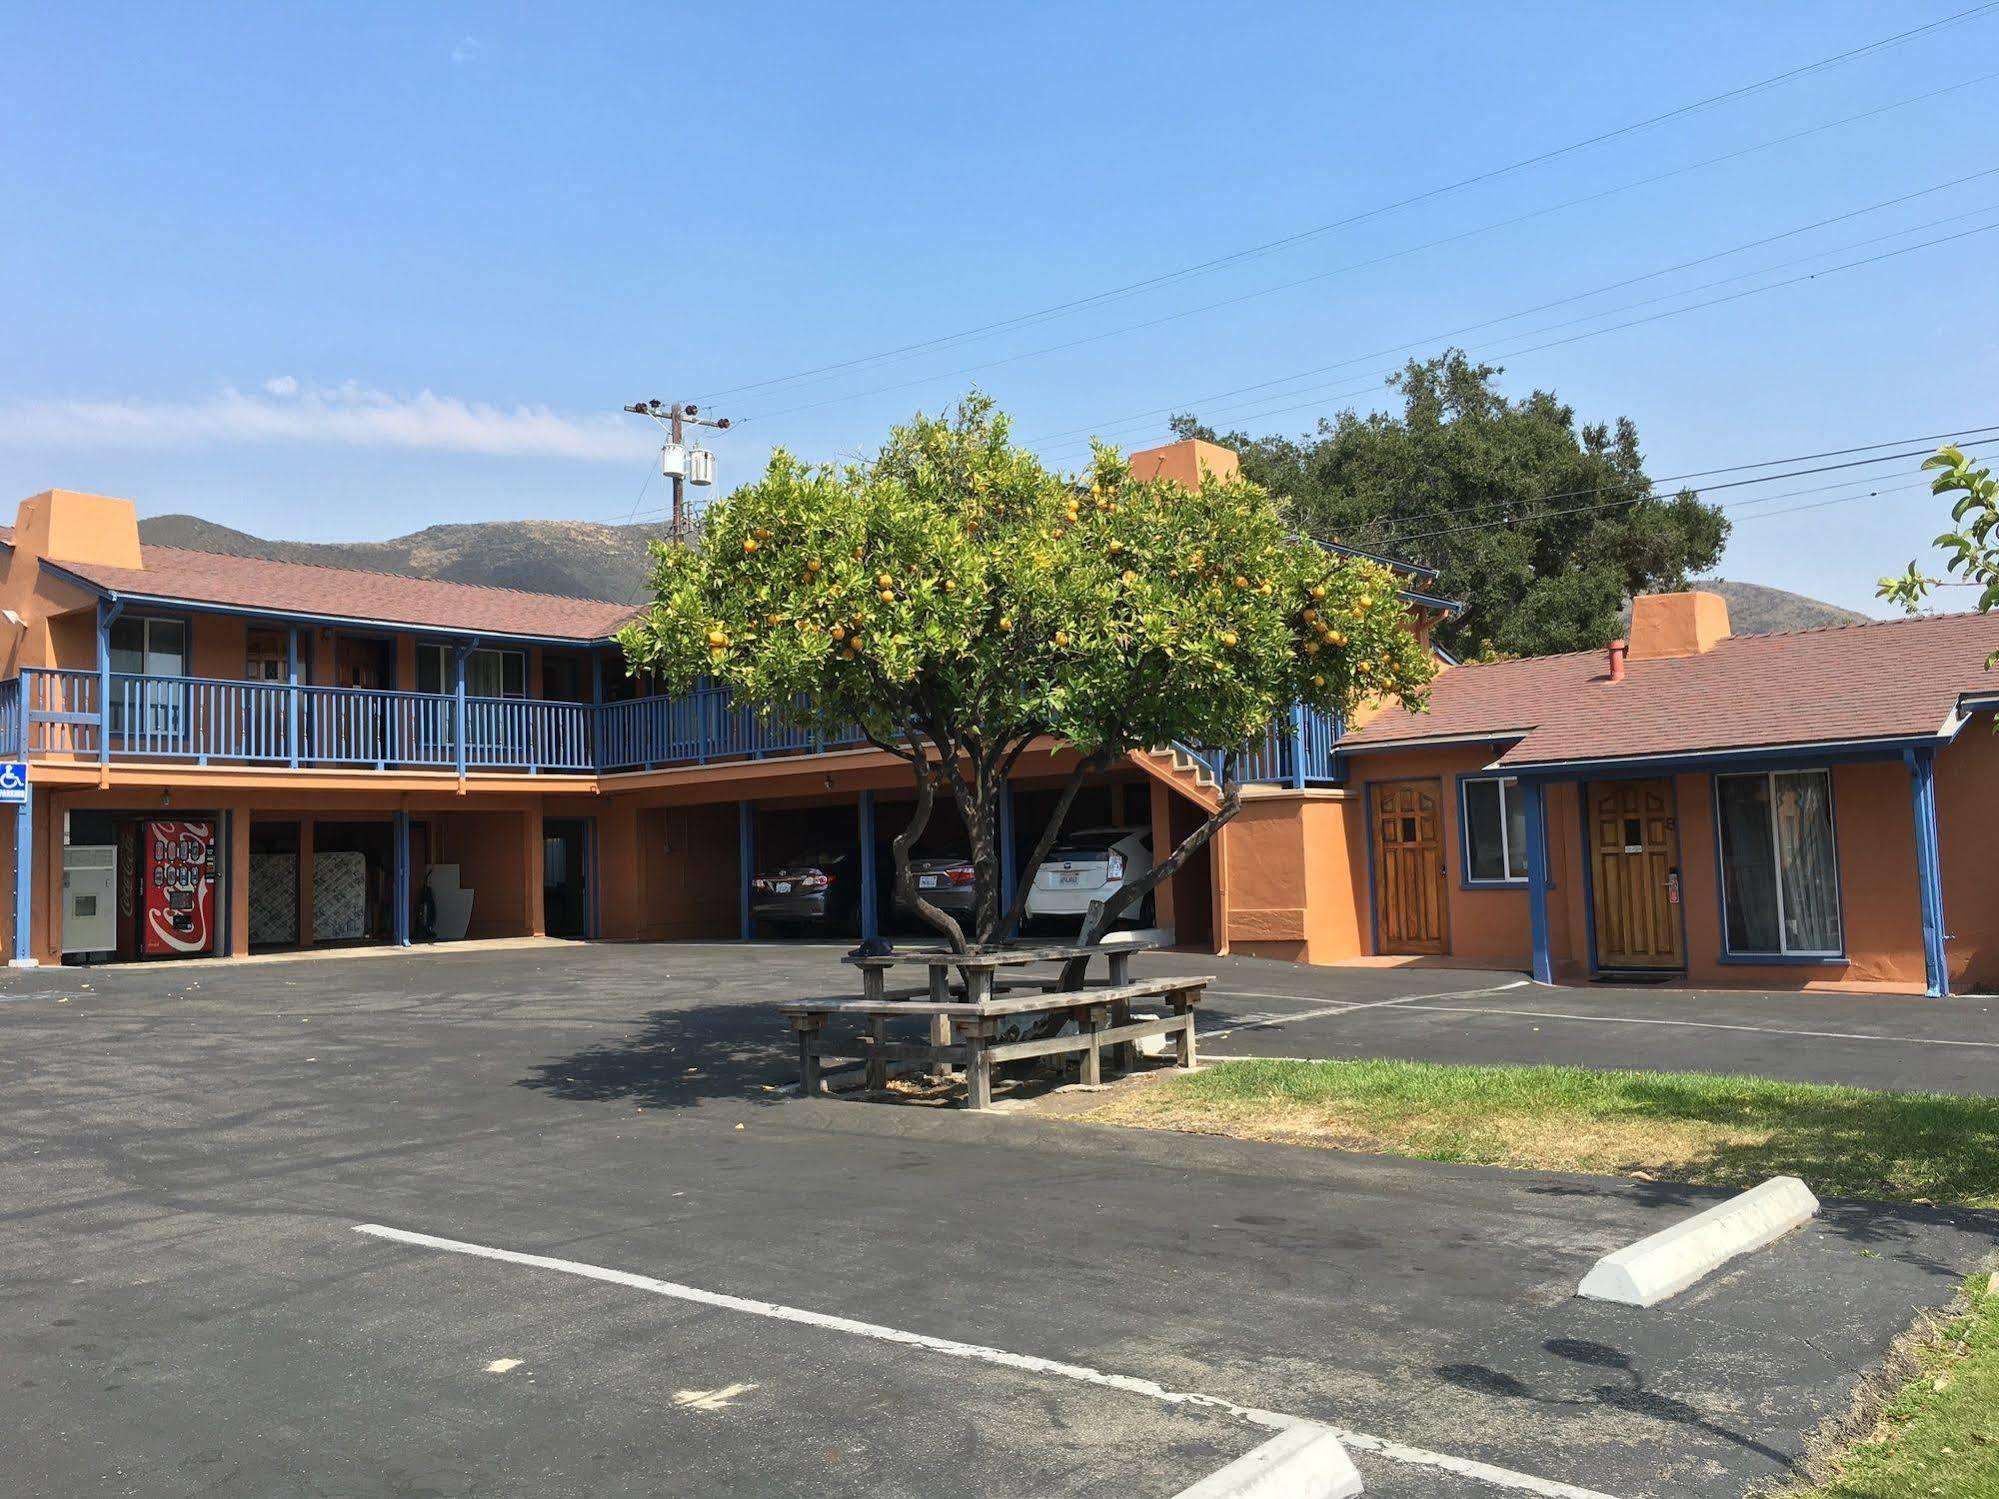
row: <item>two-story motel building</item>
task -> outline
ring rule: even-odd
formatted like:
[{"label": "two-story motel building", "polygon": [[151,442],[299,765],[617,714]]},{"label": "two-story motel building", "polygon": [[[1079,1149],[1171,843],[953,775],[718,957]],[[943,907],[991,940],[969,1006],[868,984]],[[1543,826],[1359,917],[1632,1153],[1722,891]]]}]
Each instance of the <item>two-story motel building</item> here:
[{"label": "two-story motel building", "polygon": [[[14,896],[1,928],[17,964],[204,956],[412,941],[421,911],[440,937],[754,938],[749,885],[755,869],[826,848],[857,851],[864,930],[875,929],[878,846],[901,827],[910,795],[907,767],[860,742],[819,742],[733,706],[718,689],[663,695],[628,674],[613,637],[633,606],[141,544],[130,502],[56,489],[27,498],[0,543],[0,617],[10,633],[0,685],[0,758],[26,760],[28,793],[4,852]],[[1238,763],[1251,792],[1243,814],[1158,893],[1156,918],[1183,946],[1322,963],[1395,960],[1519,967],[1554,981],[1630,972],[1776,987],[1844,982],[1928,992],[1999,983],[1999,751],[1989,729],[1999,683],[1981,670],[1999,621],[1968,616],[1733,640],[1719,599],[1698,593],[1639,599],[1628,651],[1448,668],[1424,716],[1391,707],[1354,727],[1293,713]],[[1095,778],[1071,823],[1146,828],[1166,848],[1217,804],[1214,757],[1167,746]],[[1024,756],[1005,805],[1003,860],[1037,833],[1071,757]],[[1179,442],[1132,461],[1186,481],[1234,467],[1231,452]],[[1395,563],[1418,635],[1449,610],[1426,569]]]}]

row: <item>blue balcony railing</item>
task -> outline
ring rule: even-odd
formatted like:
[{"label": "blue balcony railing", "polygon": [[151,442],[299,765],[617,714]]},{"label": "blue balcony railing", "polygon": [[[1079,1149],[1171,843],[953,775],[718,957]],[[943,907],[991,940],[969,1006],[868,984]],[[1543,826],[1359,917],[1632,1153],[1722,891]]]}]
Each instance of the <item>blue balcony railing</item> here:
[{"label": "blue balcony railing", "polygon": [[[490,772],[589,773],[815,753],[865,745],[858,728],[816,733],[733,703],[725,687],[595,705],[538,699],[493,698],[248,681],[26,668],[17,679],[0,681],[0,755],[91,760],[165,760],[195,763]],[[1296,713],[1278,721],[1261,741],[1235,756],[1238,779],[1283,784],[1330,784],[1337,722]],[[1217,777],[1222,779],[1223,756],[1200,750]]]},{"label": "blue balcony railing", "polygon": [[1232,776],[1243,784],[1271,784],[1299,789],[1337,785],[1333,751],[1342,731],[1339,719],[1300,707],[1272,722],[1261,738],[1236,751],[1179,746],[1182,752],[1199,761],[1218,784]]}]

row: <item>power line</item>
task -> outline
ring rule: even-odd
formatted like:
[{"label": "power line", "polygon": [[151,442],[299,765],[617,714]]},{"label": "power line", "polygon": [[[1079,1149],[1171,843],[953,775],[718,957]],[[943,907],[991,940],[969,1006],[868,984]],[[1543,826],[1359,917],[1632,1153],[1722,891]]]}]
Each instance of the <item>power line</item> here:
[{"label": "power line", "polygon": [[[1029,439],[1028,446],[1055,442],[1061,439],[1113,430],[1179,411],[1210,406],[1213,402],[1291,382],[1462,335],[1698,266],[1941,192],[1999,173],[1999,167],[1991,167],[1927,187],[1673,264],[1468,325],[1313,368],[1181,402],[1093,424],[1087,424]],[[1967,216],[1960,214],[1895,232],[1899,235]],[[1848,245],[1816,252],[1823,255],[1858,246]],[[1701,288],[1683,288],[1677,295]],[[1304,391],[1283,392],[1287,397]]]},{"label": "power line", "polygon": [[1335,220],[1239,250],[1021,314],[893,348],[708,392],[702,400],[805,382],[849,370],[897,360],[1102,305],[1147,290],[1267,256],[1279,250],[1486,183],[1809,77],[1867,56],[1964,23],[1999,7],[1999,0],[1989,2],[1662,113]]},{"label": "power line", "polygon": [[[1506,351],[1493,351],[1493,357],[1512,359],[1581,341],[1744,299],[1852,269],[1863,267],[1950,242],[1999,229],[1999,221],[1860,259],[1822,268],[1761,286],[1698,302],[1534,345]],[[1260,420],[1294,411],[1323,406],[1329,400],[1338,398],[1336,393],[1317,396],[1311,400],[1288,406],[1275,407],[1233,418],[1241,422]],[[1371,381],[1346,393],[1355,393],[1373,387]],[[1542,329],[1514,335],[1510,337],[1528,337]],[[1380,374],[1393,374],[1391,369]],[[1601,312],[1595,316],[1609,315]],[[1304,392],[1289,392],[1296,395]]]},{"label": "power line", "polygon": [[[1550,511],[1533,510],[1530,515],[1469,523],[1416,533],[1392,532],[1382,546],[1407,547],[1421,541],[1479,531],[1507,528],[1518,523],[1518,519],[1543,520],[1629,506],[1672,497],[1659,494],[1660,487],[1702,475],[1695,473],[1648,481],[1646,492],[1591,504]],[[1910,450],[1762,476],[1699,486],[1694,490],[1698,497],[1719,490],[1727,490],[1910,458],[1927,457],[1934,449],[1923,447]],[[1601,494],[1600,486],[1551,495],[1530,497],[1518,502],[1523,510],[1568,495]],[[1944,435],[1974,436],[1977,432]],[[1705,473],[1728,472],[1732,470],[1716,469]],[[1976,431],[1999,431],[1995,428]]]},{"label": "power line", "polygon": [[1109,340],[1382,264],[1608,198],[1914,105],[1924,103],[1999,78],[1998,70],[1685,165],[1523,213],[1288,281],[1059,342],[886,384],[754,413],[744,420],[766,420],[927,385]]}]

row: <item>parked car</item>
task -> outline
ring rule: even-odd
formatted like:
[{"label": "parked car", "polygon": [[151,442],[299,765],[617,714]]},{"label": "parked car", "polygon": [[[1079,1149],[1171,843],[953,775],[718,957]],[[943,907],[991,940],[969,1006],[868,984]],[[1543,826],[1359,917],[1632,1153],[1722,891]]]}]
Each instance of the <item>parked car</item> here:
[{"label": "parked car", "polygon": [[[1099,828],[1062,836],[1036,874],[1024,909],[1029,922],[1077,928],[1094,900],[1106,900],[1128,881],[1149,872],[1152,866],[1152,837],[1150,829]],[[1151,923],[1152,898],[1149,894],[1135,911],[1127,912],[1121,919],[1144,925]]]},{"label": "parked car", "polygon": [[822,851],[783,862],[780,866],[756,874],[751,881],[751,916],[780,930],[850,935],[858,934],[861,891],[861,874],[858,848]]},{"label": "parked car", "polygon": [[[911,857],[910,870],[920,896],[954,918],[964,919],[974,915],[976,873],[971,859],[965,855]],[[892,856],[883,861],[881,872],[883,880],[893,886],[895,876]],[[914,916],[914,909],[904,903],[898,890],[894,899],[894,910],[906,916]]]}]

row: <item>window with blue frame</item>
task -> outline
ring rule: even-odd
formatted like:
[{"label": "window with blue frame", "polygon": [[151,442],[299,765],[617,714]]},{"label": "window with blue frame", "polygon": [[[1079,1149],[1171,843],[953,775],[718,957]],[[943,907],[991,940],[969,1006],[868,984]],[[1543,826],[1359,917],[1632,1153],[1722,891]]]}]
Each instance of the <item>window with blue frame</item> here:
[{"label": "window with blue frame", "polygon": [[1467,885],[1524,885],[1528,877],[1528,841],[1525,804],[1515,777],[1465,777],[1460,780],[1460,820],[1464,881]]},{"label": "window with blue frame", "polygon": [[1844,950],[1830,771],[1805,770],[1718,775],[1714,778],[1726,953],[1730,956],[1779,957],[1839,957]]}]

